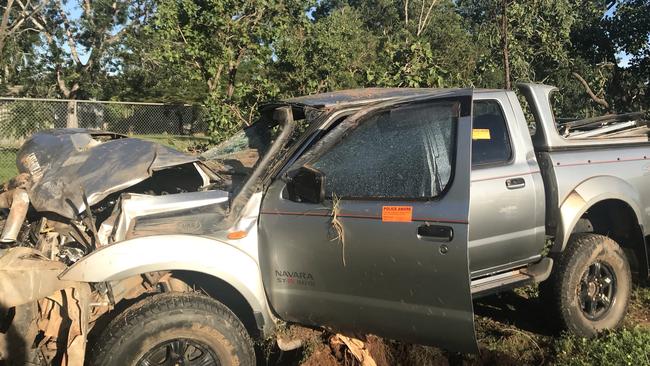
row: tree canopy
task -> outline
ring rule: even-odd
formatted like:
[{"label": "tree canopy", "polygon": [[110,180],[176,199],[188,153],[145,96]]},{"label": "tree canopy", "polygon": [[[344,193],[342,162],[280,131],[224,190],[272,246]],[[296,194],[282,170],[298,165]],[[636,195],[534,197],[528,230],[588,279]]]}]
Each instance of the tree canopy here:
[{"label": "tree canopy", "polygon": [[559,86],[563,92],[557,102],[558,112],[565,116],[583,116],[643,109],[650,107],[650,0],[243,0],[2,0],[0,27],[0,93],[38,97],[87,98],[199,103],[207,107],[212,136],[221,137],[254,120],[256,108],[263,100],[356,87],[466,87],[511,88],[518,81],[542,82]]}]

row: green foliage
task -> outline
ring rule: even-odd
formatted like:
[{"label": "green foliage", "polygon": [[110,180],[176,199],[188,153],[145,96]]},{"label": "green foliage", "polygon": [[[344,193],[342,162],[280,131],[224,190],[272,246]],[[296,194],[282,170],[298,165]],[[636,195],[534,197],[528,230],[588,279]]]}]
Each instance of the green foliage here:
[{"label": "green foliage", "polygon": [[[531,81],[557,85],[563,92],[554,105],[561,116],[581,117],[649,108],[650,45],[650,0],[321,0],[131,0],[118,2],[69,0],[48,2],[25,27],[42,30],[39,34],[29,31],[8,39],[0,59],[1,93],[18,92],[26,95],[203,104],[207,108],[210,133],[216,141],[255,121],[259,104],[266,100],[357,87],[504,87],[506,53],[512,82]],[[617,55],[622,51],[631,56],[627,67],[618,65]],[[586,84],[596,97],[588,97]]]},{"label": "green foliage", "polygon": [[0,3],[0,92],[14,95],[19,94],[25,87],[21,84],[30,73],[34,71],[32,65],[37,62],[38,56],[37,48],[41,45],[38,32],[28,25],[39,11],[42,1],[26,1],[5,0]]},{"label": "green foliage", "polygon": [[632,62],[636,62],[649,57],[650,46],[648,37],[650,34],[650,1],[646,0],[618,0],[615,14],[609,21],[609,25],[608,30],[613,33],[613,38],[618,47],[629,54],[633,56]]},{"label": "green foliage", "polygon": [[0,105],[0,109],[3,109],[3,113],[0,113],[0,130],[15,138],[23,138],[29,136],[35,132],[42,129],[53,128],[57,114],[60,118],[63,110],[56,105],[31,101],[18,101],[4,105]]},{"label": "green foliage", "polygon": [[638,287],[633,294],[634,299],[635,301],[643,306],[650,307],[650,287]]},{"label": "green foliage", "polygon": [[16,165],[16,158],[17,148],[10,148],[0,147],[0,185],[6,182],[10,179],[16,176],[18,173]]},{"label": "green foliage", "polygon": [[359,87],[365,83],[367,67],[375,60],[374,47],[376,40],[373,35],[365,30],[362,22],[363,16],[359,11],[348,6],[333,10],[329,16],[317,19],[312,22],[304,22],[299,26],[289,28],[289,36],[281,38],[274,46],[278,60],[272,64],[274,80],[281,82],[284,96],[302,95],[338,89]]},{"label": "green foliage", "polygon": [[[570,60],[570,34],[576,20],[576,13],[580,11],[575,1],[569,0],[527,0],[523,1],[508,1],[505,13],[507,24],[506,34],[513,81],[540,81],[551,72],[569,64]],[[503,56],[502,41],[504,36],[501,22],[504,15],[503,2],[490,0],[468,0],[459,2],[459,9],[469,22],[476,41],[483,50],[480,70],[487,75],[479,75],[480,85],[487,87],[503,87],[504,81],[502,74],[496,77],[495,73],[501,74],[503,67]]]},{"label": "green foliage", "polygon": [[[372,0],[368,1],[322,1],[314,12],[314,19],[278,42],[277,49],[278,61],[273,65],[279,80],[287,80],[286,90],[299,94],[305,94],[338,89],[368,86],[393,87],[439,87],[465,85],[471,84],[471,76],[475,68],[476,52],[469,35],[463,27],[463,22],[451,1],[430,2],[426,1],[397,2]],[[404,11],[408,3],[409,15]]]},{"label": "green foliage", "polygon": [[608,91],[616,101],[618,110],[637,110],[650,108],[650,94],[649,90],[650,80],[650,0],[618,0],[616,11],[613,16],[603,21],[612,48],[623,51],[629,55],[629,66],[624,69],[618,68],[614,69],[613,81]]},{"label": "green foliage", "polygon": [[273,56],[272,46],[279,37],[287,32],[290,26],[305,19],[309,3],[291,0],[261,1],[246,1],[182,0],[158,2],[156,14],[144,32],[156,46],[150,52],[153,59],[189,79],[202,82],[206,87],[206,98],[204,102],[209,112],[209,123],[211,134],[217,138],[227,135],[238,126],[250,124],[255,117],[254,110],[261,100],[274,96],[278,90],[268,77],[267,66],[272,62]]},{"label": "green foliage", "polygon": [[557,364],[573,366],[608,365],[628,365],[633,366],[650,364],[650,329],[642,327],[637,327],[630,329],[624,329],[620,331],[605,333],[594,339],[588,339],[571,336],[566,336],[560,339],[556,344]]},{"label": "green foliage", "polygon": [[107,126],[107,130],[108,130],[120,133],[133,133],[133,131],[124,131],[124,127],[129,123],[125,123],[131,118],[132,118],[137,108],[133,105],[113,104],[109,104],[104,107],[103,113],[105,121],[108,121]]},{"label": "green foliage", "polygon": [[103,82],[115,69],[118,55],[123,46],[124,35],[128,32],[137,29],[150,7],[148,0],[119,1],[107,0],[88,1],[76,0],[63,1],[59,0],[46,1],[41,15],[32,21],[32,26],[39,30],[43,46],[38,52],[44,54],[38,67],[48,71],[50,81],[60,96],[70,99],[87,99],[101,95]]}]

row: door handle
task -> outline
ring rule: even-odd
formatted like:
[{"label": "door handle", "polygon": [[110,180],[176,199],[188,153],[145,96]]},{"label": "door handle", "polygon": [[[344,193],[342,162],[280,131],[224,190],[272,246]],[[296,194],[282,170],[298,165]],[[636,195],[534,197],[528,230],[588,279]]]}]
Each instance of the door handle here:
[{"label": "door handle", "polygon": [[426,224],[418,227],[417,234],[418,238],[421,240],[436,242],[450,242],[453,238],[453,231],[452,227],[447,226],[435,225],[430,225]]},{"label": "door handle", "polygon": [[517,189],[525,187],[525,182],[524,178],[519,177],[517,178],[511,178],[506,180],[505,182],[508,189]]}]

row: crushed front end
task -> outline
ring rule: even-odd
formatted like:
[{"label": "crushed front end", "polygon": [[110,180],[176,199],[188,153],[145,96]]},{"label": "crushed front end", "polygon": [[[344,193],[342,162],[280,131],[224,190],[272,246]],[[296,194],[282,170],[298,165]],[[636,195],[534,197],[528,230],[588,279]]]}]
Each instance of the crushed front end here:
[{"label": "crushed front end", "polygon": [[[194,157],[155,143],[110,133],[74,129],[45,131],[35,134],[22,147],[17,156],[18,175],[3,185],[0,195],[0,208],[3,212],[0,239],[0,361],[11,365],[40,364],[83,365],[87,335],[97,320],[123,300],[137,298],[146,292],[157,291],[160,286],[178,286],[167,273],[158,272],[107,283],[91,284],[59,280],[59,275],[71,265],[97,249],[139,234],[136,229],[139,215],[191,209],[198,207],[209,207],[213,215],[226,211],[228,192],[213,190],[199,197],[191,196],[210,185],[215,174]],[[170,231],[178,231],[176,225]]]},{"label": "crushed front end", "polygon": [[[249,202],[259,209],[259,200],[250,199],[266,178],[283,160],[279,157],[288,153],[295,125],[291,108],[281,107],[264,110],[260,120],[200,156],[189,155],[152,142],[111,133],[76,129],[50,130],[34,134],[21,148],[17,155],[18,174],[0,189],[0,208],[4,222],[0,236],[0,364],[18,365],[29,364],[83,365],[89,333],[101,329],[120,311],[145,297],[158,292],[196,292],[192,281],[180,278],[174,269],[157,270],[103,282],[79,282],[62,280],[64,273],[72,266],[82,264],[103,248],[153,235],[180,234],[217,238],[238,225],[240,216],[246,215]],[[305,119],[304,111],[296,109],[297,117]],[[155,254],[158,249],[154,242],[148,250]]]}]

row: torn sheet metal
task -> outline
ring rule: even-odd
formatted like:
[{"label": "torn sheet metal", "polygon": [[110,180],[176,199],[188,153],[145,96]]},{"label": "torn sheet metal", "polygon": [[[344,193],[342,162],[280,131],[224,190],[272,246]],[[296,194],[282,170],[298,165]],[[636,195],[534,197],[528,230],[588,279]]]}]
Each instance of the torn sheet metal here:
[{"label": "torn sheet metal", "polygon": [[86,310],[89,296],[89,292],[73,288],[67,288],[56,292],[49,296],[38,301],[38,311],[37,328],[42,332],[36,345],[48,364],[58,361],[61,366],[83,365],[88,322]]},{"label": "torn sheet metal", "polygon": [[88,325],[88,309],[90,297],[90,286],[85,283],[59,280],[58,275],[67,267],[63,263],[46,259],[36,249],[17,247],[3,251],[0,257],[0,310],[4,312],[12,309],[20,317],[14,316],[6,334],[0,332],[0,360],[4,359],[17,364],[34,361],[37,354],[44,358],[48,363],[55,359],[62,365],[83,365]]},{"label": "torn sheet metal", "polygon": [[89,205],[95,205],[110,194],[132,186],[150,177],[154,171],[199,161],[198,159],[175,150],[149,141],[129,138],[115,138],[101,143],[98,137],[105,137],[105,133],[74,129],[48,130],[34,134],[22,147],[17,155],[17,163],[20,173],[31,173],[33,184],[28,190],[32,205],[36,210],[53,212],[67,218],[73,218],[84,210],[83,193],[87,196]]},{"label": "torn sheet metal", "polygon": [[58,290],[68,287],[76,287],[78,283],[58,280],[58,275],[68,267],[64,263],[50,260],[44,257],[35,249],[23,247],[16,247],[4,251],[0,257],[0,307],[9,308],[48,296]]},{"label": "torn sheet metal", "polygon": [[224,229],[226,219],[228,211],[229,196],[228,192],[217,190],[211,191],[185,193],[181,195],[173,195],[155,196],[136,194],[128,194],[123,197],[120,216],[117,220],[114,235],[114,241],[120,241],[140,236],[164,234],[164,233],[179,234],[209,235]]}]

